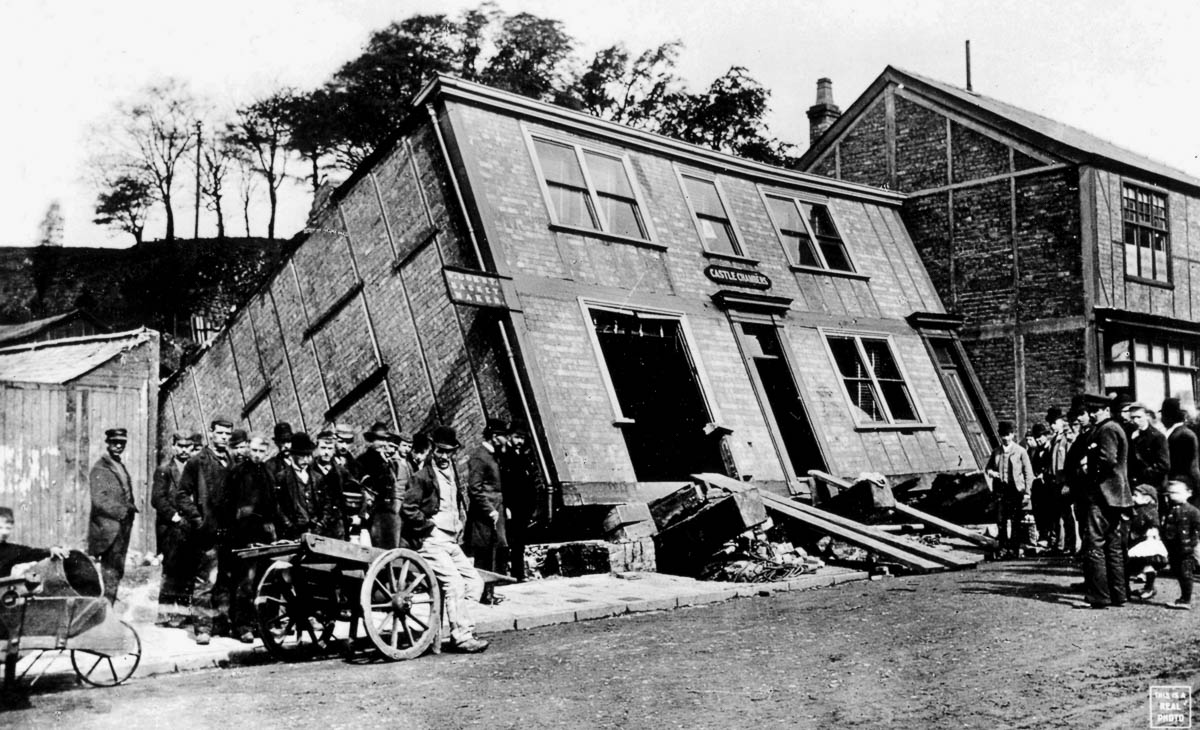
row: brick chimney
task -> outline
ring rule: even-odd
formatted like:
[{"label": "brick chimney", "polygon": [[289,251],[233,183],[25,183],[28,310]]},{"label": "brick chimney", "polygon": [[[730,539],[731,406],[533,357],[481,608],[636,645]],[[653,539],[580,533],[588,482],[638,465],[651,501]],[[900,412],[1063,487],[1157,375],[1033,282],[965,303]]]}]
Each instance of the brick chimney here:
[{"label": "brick chimney", "polygon": [[830,78],[820,78],[817,82],[817,88],[816,103],[808,109],[807,114],[810,124],[810,144],[814,143],[841,115],[841,109],[833,103],[832,82]]}]

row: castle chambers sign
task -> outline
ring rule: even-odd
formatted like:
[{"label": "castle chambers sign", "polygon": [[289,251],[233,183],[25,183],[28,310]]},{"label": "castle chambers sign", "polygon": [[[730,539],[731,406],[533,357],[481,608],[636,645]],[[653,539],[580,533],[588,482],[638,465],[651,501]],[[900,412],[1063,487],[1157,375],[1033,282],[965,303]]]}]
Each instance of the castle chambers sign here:
[{"label": "castle chambers sign", "polygon": [[760,290],[765,290],[770,288],[772,284],[770,279],[762,273],[718,265],[710,265],[705,268],[705,275],[711,280],[717,283]]}]

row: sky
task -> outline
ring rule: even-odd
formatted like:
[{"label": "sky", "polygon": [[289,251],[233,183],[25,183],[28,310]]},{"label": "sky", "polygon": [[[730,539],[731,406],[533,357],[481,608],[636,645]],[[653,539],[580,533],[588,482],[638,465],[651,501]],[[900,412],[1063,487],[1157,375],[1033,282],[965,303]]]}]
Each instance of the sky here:
[{"label": "sky", "polygon": [[[806,109],[814,102],[816,78],[831,77],[836,101],[844,110],[888,64],[964,86],[964,41],[970,39],[974,90],[1065,122],[1200,178],[1200,136],[1195,132],[1198,102],[1193,78],[1200,65],[1200,3],[1060,0],[1052,3],[1009,0],[993,2],[834,0],[500,0],[499,7],[509,13],[524,11],[561,20],[585,54],[620,42],[636,52],[676,38],[684,43],[677,70],[690,87],[702,88],[733,65],[740,65],[771,91],[770,132],[803,150],[808,140]],[[415,13],[456,12],[480,3],[457,0],[207,0],[202,3],[165,3],[160,0],[109,0],[103,3],[33,0],[0,2],[0,82],[8,110],[0,121],[0,245],[33,245],[50,202],[59,200],[65,216],[65,244],[73,246],[126,246],[133,239],[92,223],[96,188],[87,180],[86,163],[95,151],[92,131],[110,115],[116,103],[169,76],[183,80],[219,114],[284,86],[315,87],[360,52],[371,31]],[[283,189],[278,235],[288,237],[302,227],[310,200],[304,184],[296,181]],[[178,231],[190,236],[193,217],[190,189],[182,188],[176,215]],[[265,235],[266,210],[252,210],[251,233]],[[156,214],[147,225],[147,239],[162,236],[162,216]],[[213,235],[212,215],[201,216],[201,235]],[[234,236],[244,232],[236,214],[228,225]]]}]

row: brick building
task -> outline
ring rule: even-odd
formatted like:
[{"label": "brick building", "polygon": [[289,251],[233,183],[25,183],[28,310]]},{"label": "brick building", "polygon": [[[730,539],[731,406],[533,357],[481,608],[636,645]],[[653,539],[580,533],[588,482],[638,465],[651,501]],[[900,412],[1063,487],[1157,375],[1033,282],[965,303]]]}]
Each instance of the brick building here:
[{"label": "brick building", "polygon": [[702,470],[752,478],[780,492],[801,490],[809,468],[847,475],[873,470],[897,477],[974,469],[987,446],[979,421],[981,405],[965,357],[899,216],[902,195],[750,162],[443,76],[424,90],[396,140],[369,160],[335,193],[321,220],[275,278],[237,314],[197,362],[164,386],[163,428],[200,425],[220,411],[259,431],[282,419],[310,432],[335,419],[362,426],[380,418],[413,432],[441,420],[456,427],[467,444],[478,441],[486,416],[531,423],[543,467],[569,506],[643,500]]},{"label": "brick building", "polygon": [[1000,101],[889,66],[842,115],[832,104],[828,80],[819,81],[818,104],[810,110],[815,140],[798,167],[837,179],[877,185],[906,193],[902,217],[948,310],[965,321],[960,334],[996,414],[1027,426],[1041,419],[1048,405],[1064,405],[1071,395],[1085,388],[1123,391],[1156,409],[1167,394],[1194,400],[1200,334],[1200,240],[1200,180],[1071,127]]}]

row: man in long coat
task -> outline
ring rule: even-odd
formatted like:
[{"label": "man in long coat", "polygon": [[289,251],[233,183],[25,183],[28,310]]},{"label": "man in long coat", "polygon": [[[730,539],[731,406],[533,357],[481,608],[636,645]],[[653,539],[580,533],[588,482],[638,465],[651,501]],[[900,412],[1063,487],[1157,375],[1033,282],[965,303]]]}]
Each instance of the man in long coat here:
[{"label": "man in long coat", "polygon": [[364,501],[361,514],[365,516],[373,547],[398,548],[400,539],[399,530],[400,526],[399,513],[405,484],[398,484],[392,454],[396,448],[395,443],[399,435],[391,431],[384,422],[376,422],[363,435],[369,448],[357,458],[358,475],[364,495]]},{"label": "man in long coat", "polygon": [[[256,543],[268,543],[275,540],[277,513],[274,476],[266,462],[270,444],[262,434],[253,434],[249,441],[250,448],[248,459],[237,464],[230,471],[227,482],[232,525],[229,543],[232,549],[247,547]],[[261,562],[252,560],[238,560],[233,566],[233,597],[231,603],[231,619],[234,635],[246,644],[253,641],[253,602],[262,566]]]},{"label": "man in long coat", "polygon": [[187,615],[190,602],[190,580],[192,575],[184,543],[185,535],[182,517],[176,507],[179,485],[183,470],[193,451],[193,443],[189,434],[183,431],[175,431],[171,438],[172,455],[157,467],[154,473],[151,502],[156,512],[156,527],[157,547],[162,556],[162,582],[159,594],[158,624],[175,627],[179,625]]},{"label": "man in long coat", "polygon": [[[1195,505],[1200,499],[1200,440],[1185,421],[1186,415],[1182,409],[1178,398],[1167,398],[1162,402],[1160,418],[1167,431],[1167,443],[1169,455],[1168,479],[1185,482],[1192,491],[1192,501]],[[1166,511],[1167,504],[1164,496],[1159,506]],[[1165,494],[1165,490],[1159,494]]]},{"label": "man in long coat", "polygon": [[[484,431],[482,443],[468,454],[467,483],[468,503],[465,544],[473,557],[476,568],[498,573],[507,573],[508,547],[501,472],[498,457],[507,443],[510,430],[505,421],[489,418]],[[481,601],[485,603],[498,602],[491,590],[485,590]]]},{"label": "man in long coat", "polygon": [[294,434],[291,444],[291,466],[277,476],[276,491],[278,498],[278,536],[282,539],[297,539],[306,532],[336,538],[345,533],[337,500],[327,499],[318,477],[310,470],[316,445],[305,432]]},{"label": "man in long coat", "polygon": [[88,536],[88,552],[99,561],[104,584],[104,595],[111,603],[116,601],[119,583],[122,579],[132,526],[137,510],[133,494],[130,476],[121,458],[128,440],[126,428],[106,429],[106,452],[94,464],[89,474],[91,501]]},{"label": "man in long coat", "polygon": [[211,421],[208,446],[192,457],[184,468],[180,483],[177,507],[187,525],[187,543],[196,570],[192,592],[192,606],[196,644],[209,644],[221,608],[214,593],[219,575],[219,550],[229,524],[227,497],[227,478],[234,461],[227,448],[233,430],[230,419],[218,416]]},{"label": "man in long coat", "polygon": [[1087,599],[1092,608],[1104,608],[1123,605],[1127,599],[1127,587],[1125,576],[1127,519],[1133,500],[1127,477],[1128,459],[1128,441],[1122,426],[1111,418],[1111,400],[1099,395],[1087,395],[1083,404],[1097,424],[1092,432],[1085,456],[1087,480],[1084,496],[1087,519],[1084,526],[1086,536],[1085,564]]}]

